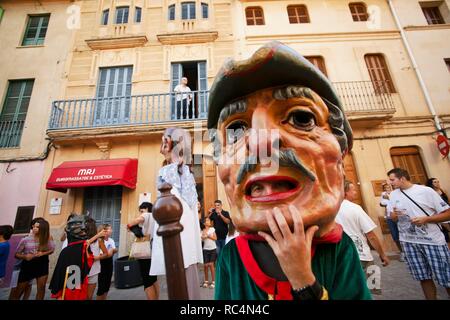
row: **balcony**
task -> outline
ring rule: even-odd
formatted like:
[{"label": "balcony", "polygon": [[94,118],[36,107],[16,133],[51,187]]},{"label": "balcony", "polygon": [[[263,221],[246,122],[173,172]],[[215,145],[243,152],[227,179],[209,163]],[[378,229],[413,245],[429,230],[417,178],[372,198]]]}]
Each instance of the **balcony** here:
[{"label": "balcony", "polygon": [[[174,123],[183,124],[191,123],[196,120],[206,120],[209,91],[192,91],[192,101],[183,114],[183,106],[178,101],[175,93],[168,93],[137,95],[118,97],[61,100],[53,102],[48,131],[49,136],[57,136],[59,132],[79,130],[83,133],[88,129],[100,128],[104,131],[109,128],[111,132],[130,132],[130,127],[137,127],[161,125],[166,126]],[[334,83],[335,87],[342,102],[346,113],[353,125],[354,121],[379,121],[392,117],[395,111],[395,104],[392,96],[383,85],[376,87],[369,81],[360,81],[356,82],[340,82]]]},{"label": "balcony", "polygon": [[0,148],[9,148],[18,147],[20,143],[22,133],[24,126],[25,120],[18,120],[16,121],[0,121]]},{"label": "balcony", "polygon": [[392,117],[396,110],[397,101],[399,98],[397,94],[391,92],[391,86],[385,81],[355,81],[351,82],[337,82],[333,83],[342,104],[347,117],[351,122],[352,126],[365,126],[369,125],[374,126]]},{"label": "balcony", "polygon": [[169,93],[151,94],[101,98],[61,100],[53,102],[51,115],[47,134],[51,137],[65,138],[66,133],[81,130],[83,135],[89,135],[88,129],[92,129],[94,133],[115,134],[122,132],[139,131],[136,127],[140,127],[143,132],[148,125],[164,127],[174,123],[178,125],[189,123],[198,120],[207,120],[207,108],[209,91],[191,91],[191,103],[183,105],[181,94]]}]

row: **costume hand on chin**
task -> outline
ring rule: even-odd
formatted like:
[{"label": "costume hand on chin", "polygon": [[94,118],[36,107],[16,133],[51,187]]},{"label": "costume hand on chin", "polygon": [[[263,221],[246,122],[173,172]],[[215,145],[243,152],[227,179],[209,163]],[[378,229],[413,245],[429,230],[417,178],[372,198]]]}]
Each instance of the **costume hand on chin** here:
[{"label": "costume hand on chin", "polygon": [[294,206],[290,205],[287,209],[292,218],[294,226],[294,232],[291,231],[280,209],[276,207],[272,210],[267,210],[266,215],[267,221],[271,231],[272,235],[262,232],[258,232],[269,244],[277,257],[281,267],[284,273],[290,282],[292,287],[296,289],[311,285],[316,281],[311,266],[311,252],[312,240],[315,233],[319,228],[318,226],[311,226],[305,231],[300,212]]}]

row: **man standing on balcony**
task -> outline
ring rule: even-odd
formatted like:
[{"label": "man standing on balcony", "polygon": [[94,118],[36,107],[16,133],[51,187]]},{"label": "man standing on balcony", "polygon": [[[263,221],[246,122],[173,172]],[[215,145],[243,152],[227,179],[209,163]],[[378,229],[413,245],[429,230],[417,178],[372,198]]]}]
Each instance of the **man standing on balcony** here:
[{"label": "man standing on balcony", "polygon": [[[176,119],[186,119],[188,114],[190,120],[192,117],[192,109],[191,102],[192,98],[191,89],[187,85],[189,80],[185,77],[181,77],[181,83],[174,88],[174,92],[176,93],[177,108],[176,113]],[[189,113],[188,111],[189,108]]]}]

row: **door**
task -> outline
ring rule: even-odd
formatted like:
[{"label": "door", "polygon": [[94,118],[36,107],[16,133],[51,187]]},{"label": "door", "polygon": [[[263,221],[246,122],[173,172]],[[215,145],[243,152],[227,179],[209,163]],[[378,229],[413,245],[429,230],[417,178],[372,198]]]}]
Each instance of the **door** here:
[{"label": "door", "polygon": [[354,162],[353,155],[349,152],[344,159],[344,164],[345,178],[350,181],[355,185],[357,192],[357,198],[353,201],[363,207],[363,202],[359,183],[359,179],[357,174],[356,169]]},{"label": "door", "polygon": [[217,200],[217,183],[216,170],[216,166],[213,161],[212,157],[203,155],[202,167],[203,171],[203,186],[205,186],[203,189],[203,206],[205,213],[210,208],[214,207],[214,201]]},{"label": "door", "polygon": [[416,147],[395,147],[390,150],[391,156],[395,168],[401,168],[407,170],[410,175],[412,183],[426,185],[428,178],[420,153],[419,149]]},{"label": "door", "polygon": [[97,108],[95,109],[94,124],[97,125],[106,125],[128,123],[130,119],[131,93],[132,77],[132,66],[125,67],[101,68],[97,92]]},{"label": "door", "polygon": [[117,248],[119,243],[120,229],[120,216],[122,197],[122,186],[106,186],[104,187],[93,187],[85,188],[84,195],[84,212],[94,219],[95,219],[98,227],[101,224],[111,224],[113,232],[112,237],[116,243]]}]

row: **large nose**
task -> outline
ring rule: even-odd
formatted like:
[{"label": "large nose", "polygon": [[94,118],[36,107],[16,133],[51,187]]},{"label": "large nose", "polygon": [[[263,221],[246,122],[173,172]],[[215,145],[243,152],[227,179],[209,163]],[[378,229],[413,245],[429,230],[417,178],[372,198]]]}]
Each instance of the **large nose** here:
[{"label": "large nose", "polygon": [[255,109],[252,115],[251,124],[251,128],[250,133],[247,140],[247,147],[251,155],[260,157],[265,155],[271,157],[274,146],[275,141],[279,138],[278,134],[278,130],[274,130],[276,129],[266,108],[261,107]]}]

